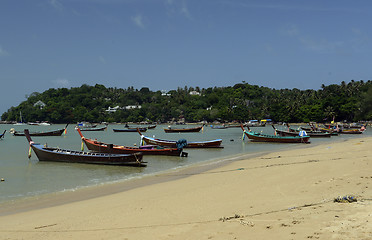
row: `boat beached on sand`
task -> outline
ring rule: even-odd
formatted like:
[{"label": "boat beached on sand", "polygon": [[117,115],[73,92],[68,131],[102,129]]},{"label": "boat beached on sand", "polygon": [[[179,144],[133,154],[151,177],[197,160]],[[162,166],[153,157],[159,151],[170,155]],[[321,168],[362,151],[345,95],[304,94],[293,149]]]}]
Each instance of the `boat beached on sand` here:
[{"label": "boat beached on sand", "polygon": [[[25,129],[24,132],[30,146],[33,150],[40,161],[64,162],[71,163],[81,163],[94,164],[111,165],[115,165],[134,166],[139,167],[146,166],[145,162],[142,161],[143,156],[141,153],[127,154],[96,153],[79,151],[60,149],[60,148],[44,146],[40,144],[33,142],[29,133],[29,129]],[[31,157],[30,153],[28,157]]]}]

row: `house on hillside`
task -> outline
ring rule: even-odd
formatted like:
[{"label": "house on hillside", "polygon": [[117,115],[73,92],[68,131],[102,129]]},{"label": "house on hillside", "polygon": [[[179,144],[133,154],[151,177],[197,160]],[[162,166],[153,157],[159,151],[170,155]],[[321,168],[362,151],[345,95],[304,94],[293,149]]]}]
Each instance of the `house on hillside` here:
[{"label": "house on hillside", "polygon": [[200,96],[201,94],[199,92],[195,91],[192,91],[188,94],[195,96]]},{"label": "house on hillside", "polygon": [[111,113],[115,112],[120,109],[123,109],[118,106],[115,107],[111,108],[112,107],[107,107],[109,108],[105,110],[106,112]]},{"label": "house on hillside", "polygon": [[45,103],[40,100],[38,101],[32,106],[37,107],[40,109],[42,109],[47,105]]}]

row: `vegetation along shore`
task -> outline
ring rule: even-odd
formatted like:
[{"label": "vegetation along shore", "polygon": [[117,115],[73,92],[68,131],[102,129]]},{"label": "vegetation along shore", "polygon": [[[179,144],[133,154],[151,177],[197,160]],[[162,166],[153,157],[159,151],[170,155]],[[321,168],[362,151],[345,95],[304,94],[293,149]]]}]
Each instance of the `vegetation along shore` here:
[{"label": "vegetation along shore", "polygon": [[25,101],[2,114],[1,120],[8,122],[28,122],[47,121],[53,123],[74,123],[83,121],[94,122],[139,122],[144,121],[165,123],[171,121],[198,122],[202,121],[211,122],[217,120],[221,122],[238,121],[246,121],[252,119],[271,119],[277,122],[304,122],[347,121],[351,122],[363,120],[368,120],[372,118],[372,81],[356,81],[352,80],[347,83],[334,84],[326,86],[322,85],[319,90],[275,89],[244,83],[239,83],[232,86],[203,88],[195,87],[186,87],[168,91],[152,91],[148,88],[144,87],[139,90],[129,87],[125,89],[107,87],[97,84],[95,86],[83,85],[81,87],[50,89],[42,93],[35,92],[30,94]]}]

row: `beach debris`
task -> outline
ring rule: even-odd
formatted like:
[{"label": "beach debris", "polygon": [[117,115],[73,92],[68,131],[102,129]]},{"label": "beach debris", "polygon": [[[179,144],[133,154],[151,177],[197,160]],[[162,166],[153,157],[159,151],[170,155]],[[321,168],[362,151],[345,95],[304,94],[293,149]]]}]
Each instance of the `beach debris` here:
[{"label": "beach debris", "polygon": [[220,221],[224,221],[222,222],[228,221],[232,219],[236,219],[243,218],[245,217],[242,215],[236,214],[233,216],[227,217],[223,217],[218,220]]},{"label": "beach debris", "polygon": [[348,203],[357,202],[357,198],[355,196],[351,195],[347,195],[343,196],[339,196],[334,199],[334,202],[343,203]]},{"label": "beach debris", "polygon": [[54,223],[56,224],[52,224],[40,226],[33,228],[35,229],[39,229],[53,226],[56,226],[58,224]]},{"label": "beach debris", "polygon": [[250,221],[245,221],[247,220],[240,219],[239,222],[242,226],[243,225],[253,227],[254,225],[254,223]]}]

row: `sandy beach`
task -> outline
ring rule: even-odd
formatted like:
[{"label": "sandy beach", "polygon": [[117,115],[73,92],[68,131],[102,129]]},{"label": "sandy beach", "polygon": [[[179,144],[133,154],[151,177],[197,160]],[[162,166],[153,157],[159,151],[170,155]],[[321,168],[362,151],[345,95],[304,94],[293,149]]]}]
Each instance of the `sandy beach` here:
[{"label": "sandy beach", "polygon": [[[277,152],[251,158],[241,157],[227,161],[223,164],[201,171],[202,167],[168,173],[129,183],[90,190],[63,194],[45,199],[30,201],[29,205],[17,205],[0,209],[0,239],[173,239],[336,239],[372,239],[372,137],[350,139],[344,142],[325,143],[317,146],[307,145],[301,148]],[[354,202],[334,202],[336,197],[354,196]]]}]

